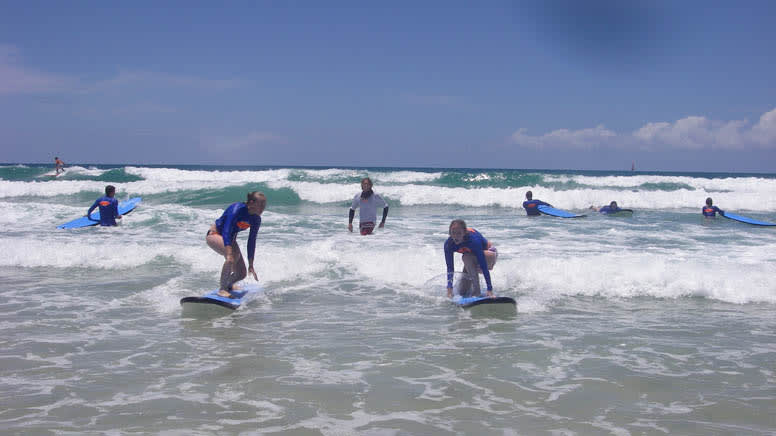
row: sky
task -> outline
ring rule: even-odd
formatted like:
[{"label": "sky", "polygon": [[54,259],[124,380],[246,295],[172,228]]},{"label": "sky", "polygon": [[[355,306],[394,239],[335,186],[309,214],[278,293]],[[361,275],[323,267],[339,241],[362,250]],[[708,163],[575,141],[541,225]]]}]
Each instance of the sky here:
[{"label": "sky", "polygon": [[712,0],[652,1],[591,0],[461,1],[135,1],[131,2],[0,0],[0,163],[48,163],[57,155],[67,163],[445,167],[622,170],[667,171],[776,172],[776,1],[733,2]]}]

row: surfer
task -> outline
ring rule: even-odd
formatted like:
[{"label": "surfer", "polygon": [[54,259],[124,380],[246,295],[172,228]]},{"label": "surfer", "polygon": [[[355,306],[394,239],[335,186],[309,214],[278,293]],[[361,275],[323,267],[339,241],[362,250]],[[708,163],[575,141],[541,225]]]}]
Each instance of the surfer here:
[{"label": "surfer", "polygon": [[[255,191],[248,194],[246,202],[236,202],[227,207],[221,216],[211,226],[206,235],[206,242],[208,246],[225,258],[221,273],[218,295],[229,298],[234,284],[247,276],[247,272],[251,273],[254,279],[259,281],[254,268],[254,259],[256,238],[261,222],[261,216],[266,206],[266,198],[263,193]],[[237,232],[250,228],[247,245],[248,259],[248,267],[247,271],[239,246],[236,241]]]},{"label": "surfer", "polygon": [[523,206],[525,209],[528,216],[539,216],[540,214],[538,207],[540,205],[546,205],[552,207],[550,204],[537,199],[532,199],[532,191],[526,191],[526,201],[523,202]]},{"label": "surfer", "polygon": [[91,219],[90,215],[95,208],[99,207],[100,218],[99,222],[101,226],[117,226],[116,219],[120,219],[123,217],[118,212],[118,202],[115,198],[115,188],[112,184],[105,187],[105,195],[97,199],[88,210],[86,216]]},{"label": "surfer", "polygon": [[713,202],[711,197],[708,197],[705,202],[706,203],[702,208],[702,214],[706,217],[715,217],[717,212],[724,216],[724,211],[720,209],[716,206],[712,206]]},{"label": "surfer", "polygon": [[378,228],[384,228],[385,222],[389,208],[387,202],[379,195],[372,190],[373,184],[369,177],[365,177],[360,181],[362,192],[355,195],[349,210],[349,220],[348,229],[351,233],[354,229],[352,224],[355,214],[355,210],[360,208],[359,224],[359,228],[361,235],[367,235],[372,234],[376,220],[376,213],[378,205],[383,205],[382,219]]},{"label": "surfer", "polygon": [[597,207],[591,205],[590,208],[592,210],[597,211],[601,213],[607,214],[616,213],[620,211],[621,211],[616,201],[612,201],[609,205],[603,206],[599,208],[595,208]]},{"label": "surfer", "polygon": [[[453,293],[454,259],[453,252],[463,253],[462,259],[464,264],[464,279],[469,283],[462,283],[461,292],[467,294],[461,296],[481,296],[481,290],[479,280],[479,273],[483,274],[487,287],[487,297],[493,297],[493,289],[489,270],[492,270],[498,256],[496,248],[475,229],[467,228],[464,219],[455,219],[449,225],[449,237],[444,245],[444,251],[447,270],[447,297],[452,299]],[[471,288],[471,293],[468,293],[468,288]]]},{"label": "surfer", "polygon": [[57,157],[54,158],[55,162],[55,174],[58,175],[62,172],[64,172],[64,168],[65,164],[62,160]]}]

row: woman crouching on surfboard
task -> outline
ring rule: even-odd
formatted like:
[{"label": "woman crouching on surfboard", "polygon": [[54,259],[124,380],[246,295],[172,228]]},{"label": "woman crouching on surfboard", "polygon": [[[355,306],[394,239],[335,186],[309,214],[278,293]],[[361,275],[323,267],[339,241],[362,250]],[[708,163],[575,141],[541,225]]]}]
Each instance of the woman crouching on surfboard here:
[{"label": "woman crouching on surfboard", "polygon": [[[451,222],[449,229],[450,236],[444,245],[444,251],[447,269],[447,298],[453,298],[453,285],[454,265],[453,252],[463,253],[464,274],[471,287],[471,293],[463,296],[481,296],[481,290],[479,280],[479,273],[483,273],[487,286],[487,297],[493,297],[493,289],[489,270],[492,270],[498,255],[494,246],[477,231],[472,228],[467,228],[464,220],[456,219]],[[469,286],[462,286],[460,291],[464,293]]]},{"label": "woman crouching on surfboard", "polygon": [[[257,282],[258,278],[253,266],[254,258],[256,237],[261,223],[261,216],[266,206],[266,198],[263,193],[255,191],[247,194],[247,201],[234,203],[230,205],[208,230],[206,237],[206,241],[209,247],[226,258],[222,268],[218,295],[225,297],[230,297],[233,284],[245,278],[249,271]],[[250,228],[247,245],[248,259],[249,266],[247,271],[239,246],[236,241],[237,232]]]}]

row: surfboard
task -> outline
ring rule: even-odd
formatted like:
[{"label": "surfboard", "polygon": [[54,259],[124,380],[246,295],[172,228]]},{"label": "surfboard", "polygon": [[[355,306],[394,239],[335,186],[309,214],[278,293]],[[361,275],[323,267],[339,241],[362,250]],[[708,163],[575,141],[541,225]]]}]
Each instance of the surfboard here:
[{"label": "surfboard", "polygon": [[58,173],[54,170],[51,171],[43,174],[40,176],[38,177],[45,177],[56,178],[60,176],[64,175],[65,171],[64,169]]},{"label": "surfboard", "polygon": [[776,223],[762,221],[743,216],[728,212],[721,215],[729,219],[749,224],[763,226],[776,226]]},{"label": "surfboard", "polygon": [[627,209],[620,209],[616,212],[608,212],[610,213],[603,212],[602,214],[604,215],[616,217],[629,217],[633,215],[633,210]]},{"label": "surfboard", "polygon": [[192,316],[200,314],[224,314],[233,312],[258,294],[263,289],[259,286],[251,286],[241,290],[235,290],[231,292],[231,298],[218,295],[218,290],[213,290],[200,297],[193,296],[181,298],[180,302],[184,315]]},{"label": "surfboard", "polygon": [[558,209],[545,205],[539,205],[537,208],[541,213],[552,216],[564,218],[572,218],[585,217],[586,215],[582,215],[574,214],[570,212],[564,210]]},{"label": "surfboard", "polygon": [[[59,229],[73,229],[78,228],[98,225],[100,217],[99,210],[95,210],[89,217],[81,217],[56,227]],[[119,203],[118,208],[118,214],[125,215],[134,210],[137,205],[141,202],[141,197],[136,197]]]},{"label": "surfboard", "polygon": [[469,308],[482,305],[511,305],[516,306],[516,301],[510,297],[489,297],[485,296],[473,297],[467,297],[455,296],[452,300],[453,303],[463,308]]}]

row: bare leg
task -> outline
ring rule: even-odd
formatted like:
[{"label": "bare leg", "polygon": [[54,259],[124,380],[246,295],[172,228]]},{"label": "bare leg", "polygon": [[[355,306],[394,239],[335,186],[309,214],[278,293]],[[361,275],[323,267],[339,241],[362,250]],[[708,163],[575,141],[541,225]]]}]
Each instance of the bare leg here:
[{"label": "bare leg", "polygon": [[239,246],[236,241],[232,243],[232,252],[234,260],[234,263],[225,262],[221,272],[220,285],[220,289],[231,291],[233,288],[233,284],[244,279],[247,275],[247,269],[240,250]]},{"label": "bare leg", "polygon": [[[232,246],[233,263],[224,262],[221,273],[219,289],[219,294],[227,293],[231,290],[234,283],[244,279],[248,273],[238,245],[234,240]],[[226,258],[226,248],[223,242],[223,237],[215,231],[215,226],[211,226],[211,231],[206,237],[206,243],[212,249]]]},{"label": "bare leg", "polygon": [[471,295],[471,280],[469,275],[464,268],[464,273],[460,274],[458,281],[456,284],[455,289],[458,294],[463,297],[467,297]]},{"label": "bare leg", "polygon": [[479,269],[477,259],[474,255],[469,253],[465,253],[462,258],[464,265],[463,272],[469,279],[471,286],[471,296],[476,297],[481,296],[481,290],[478,273]]},{"label": "bare leg", "polygon": [[[465,253],[462,257],[464,265],[464,273],[470,277],[472,291],[470,296],[481,296],[481,288],[479,279],[479,275],[481,272],[476,256],[470,253]],[[497,259],[497,252],[489,250],[485,250],[484,252],[487,265],[489,270],[492,270]]]}]

